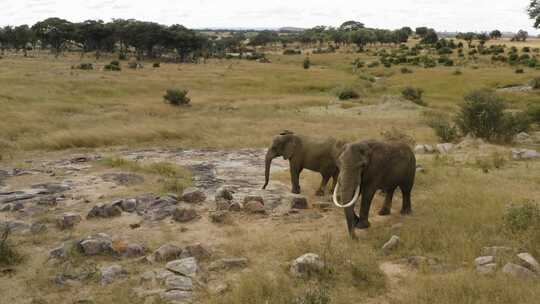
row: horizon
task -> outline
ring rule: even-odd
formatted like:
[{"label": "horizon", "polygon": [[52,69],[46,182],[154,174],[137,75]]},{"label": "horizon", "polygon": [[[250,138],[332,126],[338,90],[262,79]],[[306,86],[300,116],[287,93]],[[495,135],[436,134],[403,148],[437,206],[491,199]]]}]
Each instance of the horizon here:
[{"label": "horizon", "polygon": [[473,1],[467,0],[457,0],[450,4],[445,1],[384,0],[362,6],[347,0],[336,0],[331,5],[320,0],[308,1],[302,0],[291,3],[281,0],[275,1],[263,8],[258,8],[246,0],[232,0],[225,3],[208,0],[190,0],[179,3],[169,0],[154,0],[152,7],[145,6],[142,1],[114,0],[84,1],[80,0],[8,0],[0,12],[0,26],[26,24],[30,25],[53,16],[75,22],[80,22],[90,19],[108,22],[114,19],[133,19],[156,22],[164,25],[180,24],[193,29],[277,29],[285,27],[310,28],[319,25],[338,27],[343,21],[354,20],[364,23],[366,27],[374,28],[397,29],[407,25],[413,28],[424,26],[432,28],[439,32],[486,32],[497,29],[503,32],[516,32],[521,29],[528,31],[531,35],[538,35],[540,31],[533,27],[534,21],[529,18],[525,10],[530,0],[502,0],[495,4],[486,0]]}]

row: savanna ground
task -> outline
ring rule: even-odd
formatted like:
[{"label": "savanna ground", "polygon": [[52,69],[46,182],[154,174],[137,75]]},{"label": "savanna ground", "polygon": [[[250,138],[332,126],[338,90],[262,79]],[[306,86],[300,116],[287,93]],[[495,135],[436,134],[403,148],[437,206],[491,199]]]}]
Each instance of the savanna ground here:
[{"label": "savanna ground", "polygon": [[[130,271],[128,279],[103,287],[95,279],[74,287],[57,286],[51,278],[59,270],[47,262],[48,252],[66,239],[83,237],[93,233],[104,232],[144,243],[151,251],[165,243],[183,244],[201,242],[212,247],[218,256],[246,256],[251,261],[247,270],[208,275],[200,280],[224,280],[230,285],[225,295],[216,296],[206,292],[204,284],[197,289],[199,303],[312,303],[537,303],[540,293],[540,281],[516,279],[499,273],[489,276],[476,275],[473,262],[484,246],[508,246],[540,258],[540,234],[536,231],[510,232],[503,217],[509,204],[540,200],[540,163],[536,161],[512,161],[509,146],[497,146],[479,143],[470,145],[458,152],[442,155],[418,155],[418,162],[425,170],[418,174],[413,195],[413,216],[399,216],[400,196],[395,196],[393,215],[385,220],[375,215],[384,198],[376,196],[372,210],[372,228],[357,233],[360,239],[352,242],[347,237],[342,211],[336,209],[323,213],[309,209],[306,216],[237,216],[227,225],[211,224],[204,213],[201,220],[192,224],[163,223],[130,230],[128,224],[137,220],[135,216],[124,216],[110,220],[84,221],[73,230],[61,231],[51,226],[45,235],[13,235],[10,241],[23,257],[14,270],[0,276],[0,293],[5,301],[11,303],[71,303],[91,298],[95,303],[144,303],[130,289],[139,285],[139,274],[155,266],[103,257],[89,259],[95,264],[120,263]],[[331,54],[311,55],[312,68],[302,69],[303,56],[270,55],[268,64],[242,60],[209,60],[203,64],[163,64],[154,70],[148,61],[142,70],[124,69],[117,72],[71,70],[71,66],[81,62],[79,56],[70,54],[56,59],[44,53],[30,59],[10,53],[0,61],[0,151],[2,168],[31,168],[36,162],[69,158],[73,155],[99,153],[115,160],[125,151],[145,149],[209,148],[229,150],[266,147],[274,136],[284,129],[315,136],[331,136],[345,140],[382,139],[381,133],[394,128],[411,136],[419,143],[435,143],[439,140],[425,122],[426,110],[453,114],[466,92],[481,88],[496,88],[514,84],[528,84],[540,71],[528,68],[520,75],[509,65],[494,65],[487,59],[457,67],[411,68],[413,74],[401,74],[400,66],[353,70],[351,64],[357,57],[369,63],[377,58],[341,51]],[[177,191],[189,184],[187,180],[168,188],[163,185],[163,177],[178,169],[184,180],[190,175],[170,164],[164,169],[149,169],[116,161],[94,162],[82,175],[96,175],[109,172],[136,172],[146,177],[145,183],[136,186],[106,187],[84,195],[92,204],[152,191],[157,193]],[[309,281],[290,277],[286,263],[307,252],[319,253],[328,266],[324,274]],[[172,107],[162,101],[166,88],[188,88],[192,107]],[[540,102],[540,93],[530,92],[499,93],[517,110],[524,110],[528,104]],[[74,209],[84,215],[91,207],[77,201],[80,197],[58,205],[46,218],[24,220],[50,222],[55,214]],[[429,107],[421,107],[399,98],[401,90],[405,85],[425,89],[424,100]],[[11,189],[49,180],[62,181],[62,174],[53,177],[25,176],[6,179],[5,184]],[[301,180],[304,193],[312,203],[321,200],[312,196],[319,182],[318,175],[305,172]],[[436,259],[438,267],[411,268],[399,261],[409,256],[423,256]],[[352,87],[360,93],[360,99],[339,102],[334,93],[341,87]],[[380,248],[394,233],[401,237],[400,246],[389,255],[383,255]],[[288,171],[273,174],[273,182],[280,181],[288,187]],[[114,58],[102,58],[96,65],[100,68]],[[0,219],[12,219],[12,213],[3,213]],[[517,44],[535,47],[540,41]],[[79,256],[72,263],[88,263]],[[372,83],[367,74],[378,79]]]}]

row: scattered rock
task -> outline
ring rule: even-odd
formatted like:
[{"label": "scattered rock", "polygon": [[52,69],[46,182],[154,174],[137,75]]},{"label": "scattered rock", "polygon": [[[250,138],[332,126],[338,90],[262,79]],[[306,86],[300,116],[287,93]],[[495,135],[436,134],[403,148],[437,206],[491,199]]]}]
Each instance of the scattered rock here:
[{"label": "scattered rock", "polygon": [[502,268],[502,272],[522,279],[536,278],[537,276],[535,273],[528,269],[522,266],[516,264],[510,263],[508,263]]},{"label": "scattered rock", "polygon": [[140,184],[144,182],[144,178],[141,176],[136,174],[130,173],[108,173],[101,175],[102,179],[108,182],[113,182],[118,185],[124,186],[128,186]]},{"label": "scattered rock", "polygon": [[436,147],[437,151],[442,154],[450,153],[454,148],[455,147],[454,144],[450,143],[445,143],[441,144],[437,144]]},{"label": "scattered rock", "polygon": [[179,275],[170,275],[172,276],[168,276],[165,280],[165,285],[168,291],[169,290],[193,291],[193,283],[191,278],[185,276]]},{"label": "scattered rock", "polygon": [[513,149],[511,150],[512,154],[512,158],[515,160],[524,160],[535,159],[540,158],[540,153],[534,150],[528,149]]},{"label": "scattered rock", "polygon": [[191,300],[193,296],[192,292],[188,291],[176,290],[169,290],[160,294],[162,300],[166,301],[173,302],[183,303]]},{"label": "scattered rock", "polygon": [[33,223],[30,228],[30,232],[33,234],[37,234],[42,233],[46,231],[47,231],[47,227],[45,224],[39,223],[35,222],[37,223]]},{"label": "scattered rock", "polygon": [[177,259],[181,254],[182,253],[182,249],[174,245],[170,244],[165,244],[159,248],[153,253],[153,257],[155,261],[160,262],[165,262]]},{"label": "scattered rock", "polygon": [[73,248],[74,246],[73,242],[64,242],[62,245],[56,248],[52,249],[49,253],[49,258],[52,259],[64,259],[68,257],[69,253]]},{"label": "scattered rock", "polygon": [[212,254],[210,250],[201,244],[199,243],[193,245],[189,245],[185,247],[182,253],[182,257],[193,257],[197,259],[198,260],[209,258]]},{"label": "scattered rock", "polygon": [[215,271],[225,269],[240,268],[244,268],[248,266],[248,259],[243,257],[233,257],[231,258],[224,258],[214,261],[208,266],[208,270],[213,271]]},{"label": "scattered rock", "polygon": [[481,265],[477,265],[476,268],[477,273],[484,275],[494,274],[497,268],[497,264],[495,263],[489,263],[487,264]]},{"label": "scattered rock", "polygon": [[503,246],[494,246],[490,247],[483,247],[481,251],[482,256],[499,256],[505,254],[511,253],[513,250],[512,248]]},{"label": "scattered rock", "polygon": [[533,143],[533,140],[532,140],[530,135],[529,134],[525,132],[520,132],[522,133],[518,133],[515,137],[515,141],[522,144],[528,144]]},{"label": "scattered rock", "polygon": [[247,203],[253,201],[257,201],[264,205],[264,201],[262,196],[249,195],[244,197],[244,203]]},{"label": "scattered rock", "polygon": [[83,254],[89,256],[112,253],[114,251],[112,247],[112,241],[111,237],[104,233],[100,233],[95,235],[87,237],[79,242],[79,246]]},{"label": "scattered rock", "polygon": [[228,284],[224,282],[220,281],[213,281],[208,284],[208,290],[210,294],[215,295],[221,295],[225,293],[229,288]]},{"label": "scattered rock", "polygon": [[213,223],[224,223],[229,220],[229,215],[228,211],[215,211],[217,212],[213,212],[210,214],[210,218]]},{"label": "scattered rock", "polygon": [[137,200],[135,199],[129,199],[125,200],[122,200],[121,204],[120,205],[121,209],[125,212],[132,213],[130,212],[135,212],[137,208]]},{"label": "scattered rock", "polygon": [[215,196],[215,200],[216,202],[220,200],[231,201],[233,200],[233,191],[227,187],[223,187],[219,189],[218,189]]},{"label": "scattered rock", "polygon": [[435,148],[431,145],[425,144],[419,144],[418,146],[417,144],[414,150],[416,154],[428,154],[433,153],[435,152]]},{"label": "scattered rock", "polygon": [[293,195],[291,201],[291,209],[308,209],[308,204],[307,200],[305,196],[297,195]]},{"label": "scattered rock", "polygon": [[520,259],[520,264],[525,267],[537,273],[540,273],[540,265],[538,262],[531,254],[527,253],[520,253],[516,256]]},{"label": "scattered rock", "polygon": [[246,203],[245,202],[244,208],[247,212],[252,213],[262,214],[266,213],[266,211],[263,204],[261,202],[257,201],[250,201]]},{"label": "scattered rock", "polygon": [[58,228],[63,230],[66,229],[70,229],[72,228],[82,220],[80,215],[76,213],[65,213],[56,219],[56,223]]},{"label": "scattered rock", "polygon": [[118,205],[114,204],[98,204],[91,209],[87,215],[87,219],[96,218],[109,218],[113,217],[120,216],[122,212],[122,210]]},{"label": "scattered rock", "polygon": [[388,242],[387,242],[383,245],[382,250],[384,254],[389,254],[389,253],[397,248],[400,242],[400,238],[398,236],[394,235],[393,235]]},{"label": "scattered rock", "polygon": [[102,285],[106,285],[111,283],[120,277],[127,275],[127,271],[121,266],[116,264],[110,266],[101,268],[100,273],[101,271],[101,283]]},{"label": "scattered rock", "polygon": [[174,221],[183,223],[191,221],[196,219],[200,217],[195,209],[180,208],[176,208],[173,212],[172,216],[173,216]]},{"label": "scattered rock", "polygon": [[144,255],[145,253],[145,249],[142,245],[132,243],[134,244],[128,244],[125,251],[124,255],[129,258],[139,257]]},{"label": "scattered rock", "polygon": [[230,204],[228,209],[229,211],[238,212],[242,211],[244,207],[242,203],[238,202],[234,202]]},{"label": "scattered rock", "polygon": [[196,259],[193,257],[187,257],[189,258],[185,258],[178,260],[171,261],[166,264],[166,269],[168,270],[184,276],[191,276],[195,274],[198,270],[198,265]]},{"label": "scattered rock", "polygon": [[182,196],[182,200],[188,203],[194,203],[192,204],[204,202],[206,200],[206,196],[203,191],[197,189],[192,187],[185,189]]},{"label": "scattered rock", "polygon": [[496,262],[494,256],[483,256],[475,259],[474,262],[476,266],[480,266]]},{"label": "scattered rock", "polygon": [[230,201],[222,198],[218,198],[220,199],[217,199],[215,203],[216,203],[216,210],[220,211],[229,210],[231,203]]},{"label": "scattered rock", "polygon": [[314,274],[320,273],[323,269],[325,265],[321,260],[319,256],[313,253],[308,253],[301,256],[294,260],[290,268],[290,271],[293,276],[300,277],[308,277]]}]

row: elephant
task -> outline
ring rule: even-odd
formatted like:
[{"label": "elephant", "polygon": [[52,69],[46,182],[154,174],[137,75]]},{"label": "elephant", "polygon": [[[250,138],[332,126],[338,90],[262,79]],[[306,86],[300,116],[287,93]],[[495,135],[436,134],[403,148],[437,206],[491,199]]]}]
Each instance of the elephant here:
[{"label": "elephant", "polygon": [[[372,200],[377,190],[385,191],[386,195],[383,207],[379,210],[379,215],[384,216],[390,215],[393,195],[396,188],[399,187],[402,193],[402,205],[401,214],[406,215],[412,213],[411,200],[411,192],[414,184],[416,169],[416,158],[410,147],[404,143],[396,142],[384,142],[370,140],[347,144],[338,159],[338,165],[340,172],[333,196],[334,203],[339,207],[344,208],[348,231],[351,238],[355,238],[354,229],[367,229],[370,225],[368,218]],[[361,193],[361,203],[359,217],[354,210],[355,204]],[[339,202],[338,193],[341,200],[347,202],[344,206]]]},{"label": "elephant", "polygon": [[319,172],[322,176],[321,184],[315,194],[318,196],[323,196],[329,180],[333,179],[332,191],[335,186],[339,173],[337,165],[337,158],[345,143],[330,137],[325,139],[312,138],[307,136],[297,135],[290,131],[284,131],[279,136],[275,137],[272,144],[267,151],[265,159],[265,183],[262,189],[266,189],[269,182],[269,177],[272,160],[277,157],[282,156],[285,160],[289,160],[292,188],[291,192],[297,194],[301,192],[299,180],[300,175],[303,169]]}]

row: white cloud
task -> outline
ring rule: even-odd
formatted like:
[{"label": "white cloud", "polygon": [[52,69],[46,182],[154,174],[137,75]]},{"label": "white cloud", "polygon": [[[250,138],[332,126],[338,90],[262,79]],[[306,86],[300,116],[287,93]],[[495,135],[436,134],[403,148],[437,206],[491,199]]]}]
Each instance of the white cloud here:
[{"label": "white cloud", "polygon": [[372,27],[388,28],[427,26],[433,27],[438,30],[459,31],[485,31],[497,28],[506,31],[515,31],[525,29],[532,33],[536,33],[526,13],[526,8],[529,0],[394,0],[363,1],[341,0],[278,0],[257,3],[251,0],[185,0],[179,1],[169,0],[0,0],[0,25],[31,23],[53,16],[64,18],[73,21],[82,21],[88,19],[102,19],[107,21],[113,18],[132,18],[169,24],[179,23],[191,27],[274,27],[287,26],[310,27],[317,25],[337,25],[346,20],[358,20]]}]

